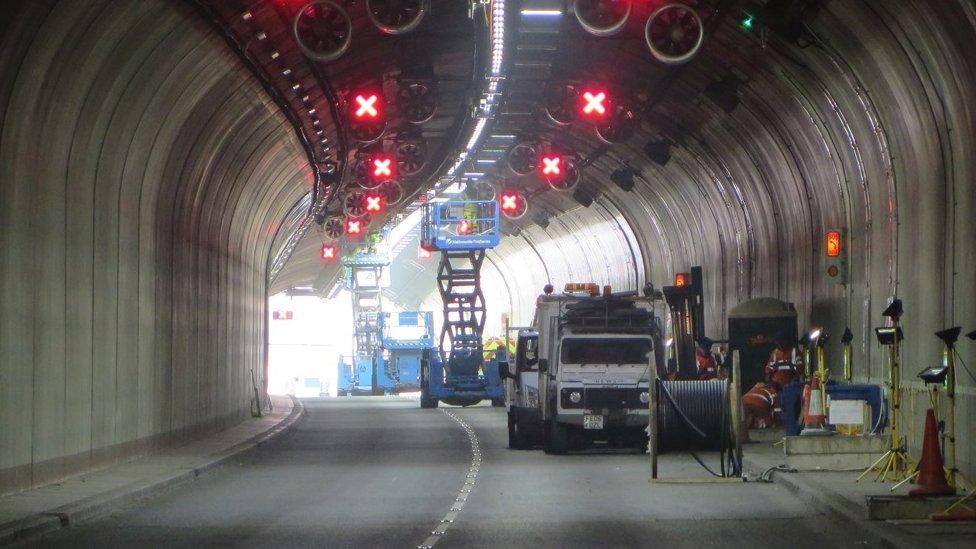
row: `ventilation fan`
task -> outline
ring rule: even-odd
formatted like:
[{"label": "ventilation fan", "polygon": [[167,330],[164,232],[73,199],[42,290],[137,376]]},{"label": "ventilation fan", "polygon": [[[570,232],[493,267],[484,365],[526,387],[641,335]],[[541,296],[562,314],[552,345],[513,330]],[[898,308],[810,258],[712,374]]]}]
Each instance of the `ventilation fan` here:
[{"label": "ventilation fan", "polygon": [[545,178],[550,187],[559,191],[568,191],[574,189],[578,184],[580,180],[580,173],[579,171],[571,161],[566,167],[564,176],[557,178]]},{"label": "ventilation fan", "polygon": [[636,113],[628,107],[618,103],[611,106],[611,114],[607,123],[597,127],[597,136],[607,144],[618,144],[626,141],[635,134],[637,123]]},{"label": "ventilation fan", "polygon": [[558,125],[563,126],[570,124],[575,118],[578,100],[578,91],[576,87],[570,84],[554,84],[547,87],[545,92],[546,108],[546,113],[549,119],[554,123]]},{"label": "ventilation fan", "polygon": [[382,137],[386,127],[385,121],[372,121],[368,122],[352,122],[350,125],[350,135],[357,141],[365,144],[372,143]]},{"label": "ventilation fan", "polygon": [[575,14],[581,26],[589,33],[596,36],[608,36],[618,33],[624,26],[629,17],[632,6],[631,0],[575,0]]},{"label": "ventilation fan", "polygon": [[361,191],[351,191],[346,194],[343,200],[343,209],[346,214],[351,217],[362,217],[365,213],[364,205],[365,201],[365,194]]},{"label": "ventilation fan", "polygon": [[466,200],[479,201],[490,201],[495,199],[497,194],[497,189],[495,184],[491,181],[483,178],[482,180],[470,181],[466,183],[464,194]]},{"label": "ventilation fan", "polygon": [[429,9],[429,0],[365,0],[366,11],[369,18],[382,32],[393,35],[402,34],[409,32],[417,27]]},{"label": "ventilation fan", "polygon": [[357,184],[364,189],[370,190],[376,188],[382,181],[370,176],[370,163],[371,159],[369,154],[358,152],[356,155],[356,161],[353,170],[354,177]]},{"label": "ventilation fan", "polygon": [[645,26],[645,40],[652,54],[657,60],[667,64],[680,64],[689,61],[697,52],[700,48],[704,37],[704,30],[702,20],[698,14],[692,7],[679,3],[668,3],[655,10],[650,16]]},{"label": "ventilation fan", "polygon": [[340,216],[331,216],[324,223],[323,229],[326,236],[331,239],[336,239],[340,237],[344,234],[344,225],[345,227],[344,219]]},{"label": "ventilation fan", "polygon": [[403,190],[399,183],[395,181],[387,181],[378,186],[378,192],[382,195],[384,200],[387,205],[394,205],[399,203],[403,198]]},{"label": "ventilation fan", "polygon": [[525,176],[531,174],[536,168],[537,164],[538,150],[534,144],[525,142],[515,144],[510,150],[507,155],[507,160],[510,168],[516,175]]},{"label": "ventilation fan", "polygon": [[309,2],[296,14],[292,27],[294,39],[303,53],[313,60],[326,62],[335,60],[342,56],[350,47],[352,32],[352,23],[348,14],[341,7],[331,0],[314,0]]},{"label": "ventilation fan", "polygon": [[407,137],[398,139],[395,151],[395,155],[398,172],[405,176],[412,176],[421,172],[427,166],[428,150],[426,141],[420,137]]},{"label": "ventilation fan", "polygon": [[417,81],[401,82],[397,96],[397,104],[399,110],[407,121],[414,124],[422,124],[430,120],[434,115],[437,105],[437,89],[429,83]]}]

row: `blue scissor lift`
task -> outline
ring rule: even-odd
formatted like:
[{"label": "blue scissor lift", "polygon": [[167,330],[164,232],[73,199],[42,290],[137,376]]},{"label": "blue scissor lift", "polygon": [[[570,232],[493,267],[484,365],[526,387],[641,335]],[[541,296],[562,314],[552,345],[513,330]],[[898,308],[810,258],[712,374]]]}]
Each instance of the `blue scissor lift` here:
[{"label": "blue scissor lift", "polygon": [[453,405],[468,406],[489,398],[495,406],[504,406],[504,388],[498,375],[497,362],[506,360],[505,351],[499,352],[486,363],[482,340],[485,318],[485,302],[480,283],[480,272],[486,249],[498,246],[500,225],[498,202],[491,201],[450,201],[425,204],[421,229],[421,245],[430,251],[441,251],[437,280],[443,304],[443,322],[438,349],[428,350],[421,362],[421,407],[435,408],[440,400]]},{"label": "blue scissor lift", "polygon": [[353,355],[348,362],[340,356],[338,390],[337,395],[373,395],[392,394],[396,388],[396,384],[389,374],[384,361],[381,343],[380,320],[382,313],[380,296],[381,292],[380,282],[384,268],[390,264],[388,256],[381,254],[360,253],[343,258],[345,286],[351,292],[353,325],[354,326]]},{"label": "blue scissor lift", "polygon": [[381,342],[384,353],[387,357],[384,363],[387,369],[387,375],[394,380],[397,393],[419,391],[421,363],[424,354],[435,348],[433,322],[433,315],[430,311],[412,312],[384,313],[380,316]]}]

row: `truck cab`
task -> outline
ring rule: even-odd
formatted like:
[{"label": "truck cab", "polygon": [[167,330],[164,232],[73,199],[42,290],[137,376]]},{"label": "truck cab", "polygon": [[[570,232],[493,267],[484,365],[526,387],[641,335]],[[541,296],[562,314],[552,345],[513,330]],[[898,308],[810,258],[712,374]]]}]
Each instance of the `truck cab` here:
[{"label": "truck cab", "polygon": [[555,295],[550,291],[538,296],[532,330],[520,330],[514,361],[500,366],[500,374],[506,379],[510,448],[526,448],[539,443],[550,453],[564,453],[571,449],[582,449],[594,443],[605,443],[611,447],[646,448],[648,417],[648,387],[651,370],[657,367],[655,349],[660,346],[661,335],[655,313],[655,298],[632,293],[612,294],[607,286],[601,295],[595,284],[567,284],[564,293]]},{"label": "truck cab", "polygon": [[649,334],[623,334],[607,333],[567,334],[560,337],[553,356],[543,364],[546,385],[545,398],[540,398],[544,411],[545,438],[544,444],[549,453],[563,453],[570,449],[585,447],[596,441],[605,441],[612,446],[643,448],[646,444],[645,428],[648,424],[648,393],[649,373],[654,366],[653,339]]}]

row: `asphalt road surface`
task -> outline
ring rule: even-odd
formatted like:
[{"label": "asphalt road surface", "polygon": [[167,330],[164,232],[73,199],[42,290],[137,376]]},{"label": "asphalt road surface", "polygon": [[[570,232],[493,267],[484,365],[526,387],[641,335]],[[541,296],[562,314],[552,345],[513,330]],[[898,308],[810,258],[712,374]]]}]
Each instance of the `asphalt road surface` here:
[{"label": "asphalt road surface", "polygon": [[[878,540],[813,511],[777,484],[648,484],[647,456],[634,453],[592,453],[550,457],[541,451],[508,451],[504,410],[484,406],[423,411],[414,399],[376,397],[305,399],[308,414],[293,431],[245,454],[201,478],[114,514],[31,541],[27,547],[414,547],[433,542],[437,548],[506,547],[559,548],[582,547],[832,547],[879,546]],[[664,476],[701,477],[707,474],[687,456],[666,456],[661,469]]]}]

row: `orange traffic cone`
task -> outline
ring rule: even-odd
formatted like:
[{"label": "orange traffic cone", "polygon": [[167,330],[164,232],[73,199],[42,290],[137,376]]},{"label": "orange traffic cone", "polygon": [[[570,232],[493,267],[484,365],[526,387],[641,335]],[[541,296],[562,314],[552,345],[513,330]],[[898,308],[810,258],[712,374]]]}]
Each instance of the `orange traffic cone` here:
[{"label": "orange traffic cone", "polygon": [[944,473],[942,457],[938,440],[937,427],[934,411],[930,407],[927,411],[923,442],[922,457],[918,467],[919,472],[915,488],[910,491],[909,495],[915,497],[955,495],[955,489],[948,485]]},{"label": "orange traffic cone", "polygon": [[800,434],[803,436],[815,436],[832,435],[833,431],[827,429],[819,378],[814,377],[810,385],[810,390],[806,408],[804,411],[804,427]]}]

